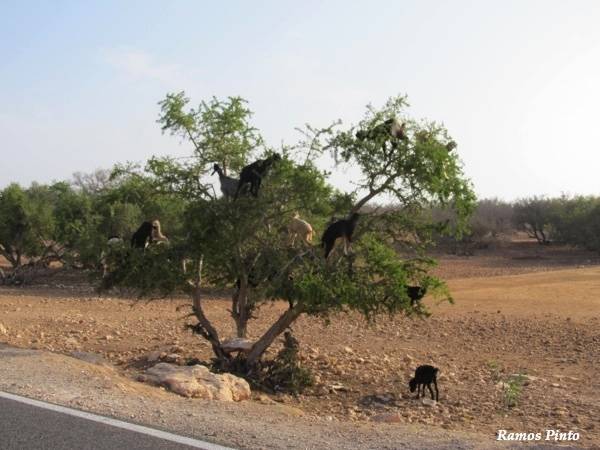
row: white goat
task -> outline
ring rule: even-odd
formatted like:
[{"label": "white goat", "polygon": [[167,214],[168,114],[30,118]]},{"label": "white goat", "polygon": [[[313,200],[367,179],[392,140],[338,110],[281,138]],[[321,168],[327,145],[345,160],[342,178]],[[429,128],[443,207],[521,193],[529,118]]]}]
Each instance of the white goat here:
[{"label": "white goat", "polygon": [[235,195],[239,184],[239,180],[231,177],[226,176],[223,171],[218,164],[214,164],[213,169],[213,175],[218,172],[220,183],[221,191],[223,195],[227,198],[233,198]]},{"label": "white goat", "polygon": [[169,241],[168,237],[162,234],[161,231],[161,226],[159,220],[154,220],[152,223],[152,227],[151,242],[154,243],[164,243],[162,242],[168,243]]},{"label": "white goat", "polygon": [[301,219],[300,218],[298,213],[296,212],[294,216],[288,225],[288,231],[290,235],[291,239],[291,245],[293,245],[296,237],[299,236],[308,246],[312,242],[313,234],[313,229],[311,225],[307,222]]}]

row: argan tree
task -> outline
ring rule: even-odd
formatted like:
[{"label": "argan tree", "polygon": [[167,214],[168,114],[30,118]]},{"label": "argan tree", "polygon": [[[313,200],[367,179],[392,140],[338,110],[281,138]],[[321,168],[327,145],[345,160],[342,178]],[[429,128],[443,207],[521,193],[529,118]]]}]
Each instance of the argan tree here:
[{"label": "argan tree", "polygon": [[[443,282],[427,273],[433,262],[422,255],[422,246],[433,229],[444,227],[424,220],[421,211],[432,203],[452,207],[456,215],[456,232],[460,233],[474,207],[475,198],[469,182],[463,174],[454,143],[443,126],[429,122],[419,122],[405,118],[406,102],[404,97],[391,99],[381,110],[369,107],[363,120],[356,126],[344,129],[338,123],[323,129],[307,127],[299,145],[278,149],[281,158],[264,178],[258,197],[242,194],[236,201],[217,196],[219,189],[208,184],[207,177],[216,161],[234,175],[246,164],[274,153],[250,124],[251,113],[243,99],[211,100],[191,109],[184,93],[170,94],[162,101],[159,122],[164,130],[193,145],[193,154],[189,159],[155,158],[148,162],[144,176],[152,181],[157,191],[185,199],[182,233],[167,246],[151,247],[145,251],[116,255],[115,270],[107,278],[104,286],[119,285],[139,289],[143,293],[185,291],[190,295],[193,315],[197,321],[193,329],[210,342],[218,365],[224,371],[256,368],[264,353],[279,335],[303,314],[325,317],[332,312],[359,311],[369,319],[383,313],[427,313],[422,307],[413,308],[406,293],[407,284],[421,283],[444,299],[451,299]],[[362,212],[349,255],[335,250],[327,261],[317,241],[311,247],[298,242],[292,246],[286,228],[296,210],[313,225],[319,238],[333,216],[342,217],[356,211]],[[234,357],[223,345],[223,336],[205,314],[203,304],[203,286],[217,286],[231,289],[231,315],[238,337],[257,336],[248,352]],[[353,193],[341,193],[328,183],[327,174],[316,166],[315,160],[324,154],[331,154],[338,163],[357,166],[362,174]],[[249,326],[263,304],[282,300],[288,307],[263,333],[249,333]],[[365,133],[394,116],[406,122],[406,137],[401,139],[382,133]],[[396,203],[393,208],[373,208],[376,201]],[[398,250],[412,250],[411,258],[401,257]]]},{"label": "argan tree", "polygon": [[34,183],[26,190],[14,182],[0,192],[0,254],[12,265],[8,274],[0,273],[1,281],[11,283],[23,283],[32,278],[36,269],[45,267],[52,261],[60,260],[62,248],[53,238],[55,233],[56,225],[53,210],[55,203],[55,195],[51,187]]}]

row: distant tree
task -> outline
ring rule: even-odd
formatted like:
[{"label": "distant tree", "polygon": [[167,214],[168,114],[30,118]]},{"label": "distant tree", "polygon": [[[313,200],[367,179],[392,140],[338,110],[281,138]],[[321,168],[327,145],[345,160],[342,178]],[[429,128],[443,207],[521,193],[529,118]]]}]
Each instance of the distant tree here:
[{"label": "distant tree", "polygon": [[38,263],[46,263],[52,246],[50,241],[54,228],[51,196],[47,186],[33,184],[29,189],[24,189],[17,184],[11,184],[0,192],[0,254],[11,264],[12,272],[7,277],[22,282],[21,269],[26,262],[31,265]]},{"label": "distant tree", "polygon": [[547,198],[534,196],[530,198],[522,199],[516,202],[514,206],[514,217],[515,225],[520,229],[528,233],[529,236],[536,239],[541,244],[548,244],[550,241],[551,227],[554,212],[553,207],[553,202]]},{"label": "distant tree", "polygon": [[73,178],[71,182],[72,186],[86,194],[96,194],[111,187],[111,170],[107,169],[98,169],[90,173],[76,172],[73,174]]}]

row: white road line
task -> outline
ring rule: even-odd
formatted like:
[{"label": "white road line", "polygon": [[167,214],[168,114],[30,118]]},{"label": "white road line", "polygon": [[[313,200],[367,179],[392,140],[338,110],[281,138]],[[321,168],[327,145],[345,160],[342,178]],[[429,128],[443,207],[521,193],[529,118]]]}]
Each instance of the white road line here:
[{"label": "white road line", "polygon": [[234,449],[195,439],[159,430],[140,425],[133,424],[115,419],[73,409],[66,407],[40,401],[0,391],[0,398],[4,398],[37,407],[77,417],[131,431],[182,444],[206,450],[234,450]]}]

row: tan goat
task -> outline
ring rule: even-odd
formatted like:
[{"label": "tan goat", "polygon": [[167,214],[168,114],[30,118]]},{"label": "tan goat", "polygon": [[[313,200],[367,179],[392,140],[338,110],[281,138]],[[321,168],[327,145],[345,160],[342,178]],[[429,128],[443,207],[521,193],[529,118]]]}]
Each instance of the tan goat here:
[{"label": "tan goat", "polygon": [[290,235],[291,239],[291,245],[293,245],[296,237],[299,236],[307,245],[311,244],[313,236],[313,229],[311,225],[307,222],[301,219],[300,218],[298,213],[295,213],[293,217],[288,225],[288,231]]}]

